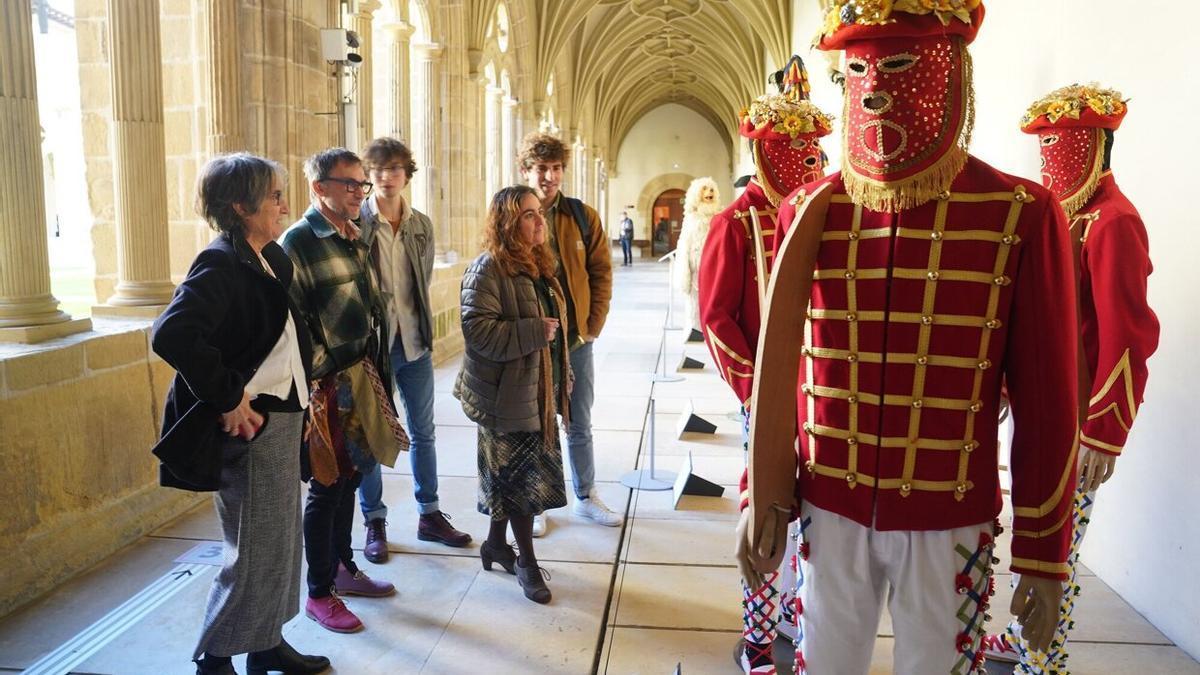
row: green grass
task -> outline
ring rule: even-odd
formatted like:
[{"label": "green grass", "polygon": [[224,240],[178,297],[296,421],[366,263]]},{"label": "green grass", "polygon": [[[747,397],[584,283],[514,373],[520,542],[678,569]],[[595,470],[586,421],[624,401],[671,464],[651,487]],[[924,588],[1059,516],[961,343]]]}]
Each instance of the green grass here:
[{"label": "green grass", "polygon": [[74,318],[84,318],[90,316],[93,305],[97,304],[93,280],[95,275],[91,269],[83,268],[63,268],[51,270],[51,289],[54,296],[59,300],[61,310],[70,314]]}]

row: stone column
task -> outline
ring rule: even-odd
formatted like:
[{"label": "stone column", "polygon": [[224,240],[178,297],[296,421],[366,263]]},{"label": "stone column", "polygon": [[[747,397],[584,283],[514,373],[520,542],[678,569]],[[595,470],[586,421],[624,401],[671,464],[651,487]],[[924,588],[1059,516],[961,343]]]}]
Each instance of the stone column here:
[{"label": "stone column", "polygon": [[501,174],[501,183],[506,186],[516,183],[519,179],[516,173],[516,144],[519,140],[517,125],[517,110],[518,102],[511,98],[505,97],[502,102],[500,158]]},{"label": "stone column", "polygon": [[[423,94],[422,108],[415,112],[412,125],[411,149],[421,168],[414,179],[412,189],[414,204],[428,214],[440,214],[438,195],[438,180],[440,149],[437,140],[439,136],[438,104],[439,100],[440,62],[443,52],[443,46],[432,43],[419,43],[413,45],[415,64],[413,90]],[[442,249],[450,243],[446,239],[449,233],[449,222],[435,222],[435,230],[440,240],[437,245]]]},{"label": "stone column", "polygon": [[246,150],[243,138],[244,106],[241,81],[242,62],[241,55],[242,47],[238,38],[239,0],[206,0],[207,38],[205,48],[208,63],[206,84],[207,88],[209,108],[206,130],[208,153],[212,155]]},{"label": "stone column", "polygon": [[357,0],[357,10],[349,16],[349,28],[358,35],[359,43],[357,51],[364,59],[355,69],[356,85],[355,101],[357,108],[357,125],[356,134],[357,142],[350,146],[360,150],[374,137],[373,96],[373,56],[372,49],[373,13],[382,6],[378,0]]},{"label": "stone column", "polygon": [[0,153],[5,159],[0,165],[0,342],[35,342],[90,329],[90,320],[75,320],[60,310],[58,300],[51,294],[42,159],[40,143],[41,131],[37,102],[31,7],[30,2],[2,2],[0,6],[0,85]]},{"label": "stone column", "polygon": [[93,315],[154,318],[170,300],[174,288],[170,280],[160,29],[158,0],[107,0],[109,46],[111,54],[112,130],[113,165],[118,259],[118,281],[114,293],[105,304],[94,308]]},{"label": "stone column", "polygon": [[508,184],[503,182],[503,136],[502,113],[504,91],[497,87],[487,85],[485,89],[486,95],[485,106],[487,130],[487,137],[485,143],[489,151],[486,158],[487,192],[484,199],[489,199],[495,191]]},{"label": "stone column", "polygon": [[[390,71],[391,90],[385,94],[390,114],[388,132],[392,136],[408,143],[413,136],[410,121],[410,39],[415,29],[411,24],[401,20],[388,24],[387,29],[391,37]],[[418,158],[422,163],[426,158]]]}]

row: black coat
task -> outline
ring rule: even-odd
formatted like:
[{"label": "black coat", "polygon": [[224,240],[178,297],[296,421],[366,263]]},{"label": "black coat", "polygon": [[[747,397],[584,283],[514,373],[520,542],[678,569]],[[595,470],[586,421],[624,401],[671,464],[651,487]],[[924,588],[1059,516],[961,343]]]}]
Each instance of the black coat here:
[{"label": "black coat", "polygon": [[287,290],[293,278],[293,264],[280,246],[272,241],[261,250],[276,276],[266,273],[250,245],[240,236],[222,235],[200,252],[169,306],[153,325],[152,349],[177,371],[166,398],[161,438],[152,451],[161,461],[160,484],[193,491],[214,491],[219,488],[224,434],[219,427],[219,414],[233,410],[241,401],[245,387],[281,336],[289,310],[295,323],[306,376],[311,376],[312,348],[303,319],[290,302]]}]

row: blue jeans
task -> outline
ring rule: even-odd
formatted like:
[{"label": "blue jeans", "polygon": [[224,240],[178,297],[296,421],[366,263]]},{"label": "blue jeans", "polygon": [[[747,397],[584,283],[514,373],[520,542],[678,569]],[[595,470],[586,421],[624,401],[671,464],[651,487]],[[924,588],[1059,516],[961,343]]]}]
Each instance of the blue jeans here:
[{"label": "blue jeans", "polygon": [[623,258],[623,264],[628,265],[632,264],[632,239],[621,238],[620,243],[622,248]]},{"label": "blue jeans", "polygon": [[576,496],[582,499],[588,496],[594,485],[595,466],[591,422],[591,411],[594,400],[594,370],[593,343],[588,342],[571,352],[570,359],[575,378],[570,403],[570,422],[568,426],[568,452],[575,492]]},{"label": "blue jeans", "polygon": [[[434,410],[434,376],[431,351],[426,350],[423,355],[411,361],[406,359],[401,339],[396,339],[391,350],[391,360],[396,384],[406,412],[407,429],[411,443],[409,451],[417,509],[421,515],[440,511],[438,500],[438,480],[435,441]],[[364,473],[359,492],[361,510],[366,521],[387,517],[387,506],[383,503],[381,470],[378,463],[372,471]]]}]

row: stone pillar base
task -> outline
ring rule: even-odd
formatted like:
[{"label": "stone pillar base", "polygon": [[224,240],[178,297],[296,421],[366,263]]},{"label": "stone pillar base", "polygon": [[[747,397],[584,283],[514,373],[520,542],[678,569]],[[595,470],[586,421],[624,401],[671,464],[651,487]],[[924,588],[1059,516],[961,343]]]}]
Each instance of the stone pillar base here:
[{"label": "stone pillar base", "polygon": [[168,304],[142,305],[122,305],[105,304],[92,306],[92,315],[97,318],[114,319],[138,319],[155,320],[165,309]]},{"label": "stone pillar base", "polygon": [[0,343],[15,343],[32,344],[77,333],[89,331],[92,329],[92,323],[90,319],[69,319],[55,323],[30,326],[0,328]]}]

